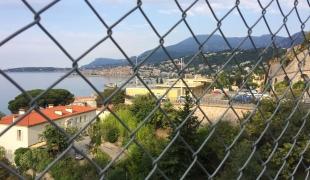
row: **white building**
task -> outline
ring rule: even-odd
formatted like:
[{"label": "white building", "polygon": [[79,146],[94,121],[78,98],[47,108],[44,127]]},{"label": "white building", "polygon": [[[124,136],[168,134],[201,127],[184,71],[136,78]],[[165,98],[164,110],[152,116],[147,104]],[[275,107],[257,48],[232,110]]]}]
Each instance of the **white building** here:
[{"label": "white building", "polygon": [[97,107],[96,97],[95,95],[93,96],[81,96],[75,97],[75,99],[73,103],[72,103],[73,105],[84,106]]},{"label": "white building", "polygon": [[[42,142],[38,136],[45,130],[45,126],[49,124],[46,119],[37,112],[33,111],[27,115],[15,125],[12,127],[0,137],[0,146],[3,146],[6,150],[6,157],[12,161],[15,150],[22,147],[26,148],[34,146]],[[82,127],[96,116],[96,108],[84,106],[79,106],[74,105],[70,106],[51,106],[48,108],[40,110],[43,113],[58,125],[62,127],[76,127],[80,128]],[[26,112],[21,110],[18,114],[13,114],[3,117],[0,121],[0,133],[5,129],[11,124],[16,121],[18,117],[24,114]]]}]

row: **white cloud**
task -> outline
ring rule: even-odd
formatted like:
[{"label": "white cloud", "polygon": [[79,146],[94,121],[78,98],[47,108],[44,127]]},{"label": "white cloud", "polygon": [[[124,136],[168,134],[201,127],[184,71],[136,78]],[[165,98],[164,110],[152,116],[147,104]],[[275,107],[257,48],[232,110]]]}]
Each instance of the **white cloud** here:
[{"label": "white cloud", "polygon": [[160,14],[169,15],[177,14],[181,14],[180,10],[176,9],[159,9],[158,11]]}]

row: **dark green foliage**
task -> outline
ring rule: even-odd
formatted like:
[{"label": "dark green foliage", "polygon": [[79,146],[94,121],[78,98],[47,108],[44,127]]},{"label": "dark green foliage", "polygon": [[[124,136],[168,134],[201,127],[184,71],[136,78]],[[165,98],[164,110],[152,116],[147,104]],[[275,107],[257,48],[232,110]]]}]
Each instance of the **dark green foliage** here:
[{"label": "dark green foliage", "polygon": [[48,151],[55,153],[60,152],[66,149],[68,145],[66,136],[59,130],[54,127],[50,125],[47,125],[45,128],[44,132],[41,135],[42,140],[46,141]]},{"label": "dark green foliage", "polygon": [[283,81],[276,83],[274,86],[274,90],[276,91],[277,95],[282,95],[288,87],[289,86],[289,82],[287,81]]},{"label": "dark green foliage", "polygon": [[[119,88],[116,87],[114,88],[108,88],[104,89],[104,90],[101,94],[104,99],[103,99],[99,96],[97,96],[96,101],[98,106],[102,106],[103,105],[103,101],[107,98]],[[116,105],[121,104],[125,102],[125,92],[124,90],[120,90],[119,92],[114,95],[113,96],[111,100],[110,100],[108,104],[111,104]]]},{"label": "dark green foliage", "polygon": [[106,177],[107,180],[127,180],[128,178],[127,179],[127,174],[125,170],[123,168],[117,167],[114,169],[109,170],[109,171]]},{"label": "dark green foliage", "polygon": [[100,126],[99,121],[98,119],[95,123],[91,124],[89,128],[86,130],[88,130],[88,134],[90,138],[91,139],[90,144],[97,146],[99,146],[101,144],[101,140],[102,134],[100,131]]},{"label": "dark green foliage", "polygon": [[113,128],[110,128],[106,134],[106,137],[104,137],[105,140],[111,143],[115,143],[118,139],[119,135],[119,130],[115,127],[111,127]]},{"label": "dark green foliage", "polygon": [[130,108],[131,112],[136,116],[138,121],[141,121],[145,119],[155,107],[156,106],[156,102],[155,98],[154,98],[150,95],[145,95],[141,96],[137,96],[137,97],[133,99],[133,103],[131,107]]},{"label": "dark green foliage", "polygon": [[[44,95],[36,101],[39,107],[46,107],[50,104],[57,105],[66,105],[72,103],[74,100],[74,95],[72,94],[68,91],[64,89],[51,89]],[[29,109],[29,104],[30,102],[26,95],[22,93],[9,102],[8,108],[12,113],[16,113],[21,108]],[[40,89],[37,89],[33,90],[27,91],[30,96],[35,97],[42,93],[45,90]]]},{"label": "dark green foliage", "polygon": [[306,87],[306,85],[304,81],[297,81],[297,82],[293,84],[292,88],[298,90],[304,90]]},{"label": "dark green foliage", "polygon": [[[162,159],[161,166],[164,172],[170,177],[177,178],[181,178],[181,177],[193,160],[192,154],[189,150],[185,143],[184,143],[180,137],[180,135],[189,146],[194,147],[196,141],[198,129],[200,124],[196,116],[190,115],[193,107],[193,102],[187,91],[185,98],[185,102],[182,108],[177,114],[174,125],[171,127],[172,131],[170,135],[169,140],[173,140],[177,133],[177,126],[183,125],[179,132],[179,136],[167,152]],[[194,167],[190,172],[189,176],[197,175],[197,168]]]},{"label": "dark green foliage", "polygon": [[[220,173],[220,178],[218,178],[222,180],[231,179],[237,179],[239,175],[239,171],[238,173],[239,168],[243,166],[244,162],[246,162],[247,158],[249,157],[252,150],[251,145],[252,145],[249,141],[245,140],[241,141],[241,142],[236,144],[233,148],[231,152],[231,156],[228,159],[224,169],[222,173]],[[256,179],[262,169],[262,168],[259,162],[255,156],[249,161],[249,162],[246,167],[242,172],[245,179]]]},{"label": "dark green foliage", "polygon": [[[132,144],[129,149],[127,158],[123,160],[123,162],[118,166],[121,167],[125,172],[125,169],[129,178],[127,179],[145,179],[145,178],[151,170],[152,168],[152,161],[145,151],[144,152],[141,148],[136,145]],[[166,144],[165,140],[161,140],[157,139],[153,136],[146,136],[143,141],[139,141],[148,152],[154,157],[158,156],[162,151],[164,148]],[[155,173],[154,174],[151,179],[162,179],[162,177]]]},{"label": "dark green foliage", "polygon": [[[45,125],[45,129],[42,134],[40,134],[42,140],[46,142],[46,144],[48,152],[50,152],[54,154],[56,154],[66,149],[68,145],[67,141],[68,139],[65,134],[51,125],[47,125],[46,127]],[[78,130],[75,128],[67,128],[65,130],[68,135],[73,135]],[[82,137],[78,137],[78,139],[76,140],[78,140]]]},{"label": "dark green foliage", "polygon": [[289,81],[290,80],[286,79],[285,80],[275,84],[274,88],[278,96],[281,95],[283,95],[286,90],[287,89],[288,89],[286,93],[286,98],[290,98],[299,97],[305,89],[306,87],[306,83],[303,81],[302,80],[298,81],[291,86],[292,90],[292,92],[289,88],[288,90],[289,86]]},{"label": "dark green foliage", "polygon": [[239,129],[237,128],[231,123],[227,121],[221,121],[214,127],[208,125],[199,129],[197,137],[197,146],[199,147],[206,138],[213,132],[212,136],[211,137],[208,141],[207,145],[204,146],[201,151],[198,155],[199,159],[206,169],[211,172],[215,170],[225,155],[225,145],[229,145],[237,134]]},{"label": "dark green foliage", "polygon": [[14,155],[14,161],[16,165],[19,169],[23,169],[21,162],[20,164],[21,158],[23,155],[24,154],[31,149],[28,148],[19,148],[15,150]]},{"label": "dark green foliage", "polygon": [[216,88],[231,88],[232,83],[231,83],[229,74],[227,72],[223,72],[218,75],[218,79],[216,83],[214,84]]},{"label": "dark green foliage", "polygon": [[[0,179],[7,179],[7,180],[11,179],[14,180],[19,178],[15,177],[13,176],[15,175],[13,175],[6,169],[1,166],[0,167]],[[14,168],[12,164],[5,158],[1,158],[3,159],[0,158],[0,163],[1,162],[5,164],[10,167]]]},{"label": "dark green foliage", "polygon": [[111,159],[106,153],[102,151],[98,148],[95,148],[94,152],[94,156],[93,160],[102,168],[103,168],[108,164]]},{"label": "dark green foliage", "polygon": [[166,114],[159,110],[154,114],[154,119],[153,117],[150,123],[155,126],[153,127],[156,129],[162,128],[163,129],[169,128],[171,123],[173,123],[170,121],[174,121],[177,115],[177,110],[173,107],[172,103],[168,102],[162,103],[161,107],[162,109]]},{"label": "dark green foliage", "polygon": [[14,160],[16,165],[21,172],[25,172],[30,169],[33,171],[32,177],[34,177],[36,173],[36,172],[40,172],[44,170],[47,166],[53,159],[50,155],[46,149],[39,149],[41,148],[33,149],[24,148],[20,148],[15,151],[15,158]]},{"label": "dark green foliage", "polygon": [[[156,106],[156,99],[154,98],[150,95],[145,95],[141,96],[138,96],[133,99],[133,103],[129,108],[132,113],[136,118],[138,122],[142,121],[153,111]],[[167,128],[171,122],[169,122],[169,119],[172,120],[174,119],[176,115],[176,111],[173,107],[173,105],[169,102],[164,102],[166,103],[161,103],[161,107],[165,113],[166,112],[168,115],[168,119],[163,112],[158,109],[149,117],[147,123],[149,123],[153,125],[155,129],[162,128]]]},{"label": "dark green foliage", "polygon": [[[9,159],[6,159],[5,155],[5,151],[4,147],[0,146],[0,162],[1,162],[9,166],[10,168],[10,166],[12,167],[11,163],[7,160]],[[1,166],[0,167],[0,179],[4,179],[8,178],[12,176],[6,169]]]},{"label": "dark green foliage", "polygon": [[[310,132],[310,124],[306,123],[302,130],[303,131],[298,132],[302,126],[304,120],[308,121],[310,117],[303,118],[307,113],[308,109],[302,105],[299,106],[297,111],[293,112],[293,110],[296,106],[296,101],[288,99],[281,103],[280,107],[273,116],[271,115],[276,109],[276,103],[272,100],[266,99],[261,102],[261,105],[258,107],[263,110],[265,118],[272,117],[270,123],[268,131],[264,135],[258,145],[259,154],[262,159],[266,159],[272,153],[272,149],[275,145],[273,139],[273,138],[281,135],[283,130],[286,125],[287,128],[279,141],[277,145],[277,151],[275,151],[273,156],[270,161],[269,166],[268,173],[274,177],[278,170],[282,166],[283,160],[287,153],[291,154],[288,157],[286,165],[280,175],[281,179],[287,179],[290,172],[292,172],[297,164],[299,160],[298,158],[299,154],[303,152],[307,143],[308,135],[309,130]],[[256,140],[261,134],[266,126],[265,121],[259,113],[256,113],[253,117],[251,123],[248,124],[246,128],[246,135],[249,140]],[[310,153],[309,149],[305,151],[303,163],[310,165]],[[293,137],[299,132],[299,135],[297,139],[297,142],[292,152],[291,153],[290,149],[293,145]],[[287,122],[289,116],[289,125]]]},{"label": "dark green foliage", "polygon": [[[305,89],[306,88],[306,84],[305,82],[300,80],[293,84],[292,88],[293,88],[294,95],[298,97],[302,95],[302,93]],[[306,91],[305,94],[307,93]]]},{"label": "dark green foliage", "polygon": [[99,179],[98,174],[96,171],[95,167],[88,162],[86,161],[82,163],[78,163],[77,161],[70,157],[65,157],[65,158],[59,161],[53,166],[52,165],[51,171],[50,171],[53,178],[59,180],[74,180],[78,179],[80,180]]}]

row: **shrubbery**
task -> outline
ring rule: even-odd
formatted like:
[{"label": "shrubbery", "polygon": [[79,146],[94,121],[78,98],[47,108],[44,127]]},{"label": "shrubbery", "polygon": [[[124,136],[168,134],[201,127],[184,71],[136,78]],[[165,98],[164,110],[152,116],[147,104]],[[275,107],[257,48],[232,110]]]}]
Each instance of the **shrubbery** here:
[{"label": "shrubbery", "polygon": [[[310,123],[304,123],[310,120],[307,114],[308,108],[289,99],[278,104],[271,98],[261,100],[257,111],[249,118],[250,114],[246,114],[244,118],[240,120],[240,124],[222,120],[212,124],[201,125],[199,120],[195,115],[190,115],[194,105],[187,94],[186,101],[181,109],[176,110],[163,106],[169,113],[169,121],[155,112],[152,121],[148,121],[140,126],[141,120],[140,115],[148,112],[150,107],[143,108],[143,103],[133,108],[119,109],[115,112],[124,124],[120,123],[118,119],[111,114],[104,119],[99,120],[91,126],[89,133],[95,146],[92,154],[93,160],[102,167],[106,166],[111,159],[108,155],[100,150],[100,146],[102,140],[124,145],[131,142],[120,159],[112,165],[105,175],[106,179],[144,179],[154,167],[153,160],[161,154],[171,140],[175,141],[158,161],[157,165],[169,178],[178,179],[182,177],[191,164],[191,169],[185,178],[196,179],[203,179],[207,178],[206,172],[213,172],[217,170],[216,179],[237,179],[242,174],[242,178],[255,179],[264,169],[261,162],[266,160],[266,172],[262,174],[262,179],[268,179],[267,173],[270,177],[275,177],[279,172],[279,179],[288,179],[290,174],[296,170],[296,174],[303,174],[304,170],[302,167],[295,169],[299,162],[301,153],[303,157],[302,164],[309,167],[310,163],[310,150],[306,149],[309,137]],[[99,178],[95,169],[89,162],[78,163],[72,158],[66,157],[52,167],[51,174],[56,179],[94,179]],[[34,152],[28,149],[19,149],[16,153],[16,165],[21,169],[26,170],[30,168],[40,171],[47,165],[50,160],[48,154],[40,151]],[[156,133],[158,127],[165,128],[169,138],[157,138]],[[157,169],[151,179],[163,179]],[[292,89],[304,89],[303,83],[298,82]],[[287,157],[283,167],[283,157]],[[193,152],[197,152],[197,156],[193,156]],[[281,136],[280,141],[274,140]],[[129,133],[135,131],[134,136]],[[296,144],[293,139],[297,139]],[[27,161],[23,161],[26,156]],[[38,162],[39,158],[43,162]],[[223,166],[219,167],[223,161]]]},{"label": "shrubbery", "polygon": [[114,143],[118,140],[119,136],[119,131],[116,127],[112,127],[111,130],[110,128],[106,134],[106,137],[104,139],[109,142]]}]

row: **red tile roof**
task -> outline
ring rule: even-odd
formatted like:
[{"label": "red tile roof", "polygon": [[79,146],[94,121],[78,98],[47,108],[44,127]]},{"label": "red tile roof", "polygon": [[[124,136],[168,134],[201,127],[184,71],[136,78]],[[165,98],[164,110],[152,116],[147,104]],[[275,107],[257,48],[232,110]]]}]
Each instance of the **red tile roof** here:
[{"label": "red tile roof", "polygon": [[[89,107],[85,106],[79,106],[74,105],[70,106],[55,106],[50,108],[42,109],[41,112],[43,113],[52,120],[58,120],[62,118],[65,118],[92,111],[96,111],[96,108]],[[17,125],[22,126],[33,126],[48,122],[47,121],[47,120],[38,113],[34,111],[32,111],[32,112],[25,116],[22,120],[17,123]],[[17,116],[22,116],[17,114],[16,114],[12,114],[1,118],[0,123],[1,124],[6,124],[8,125],[13,123],[13,118]],[[72,113],[71,113],[65,110],[68,108],[72,108]],[[57,111],[61,111],[63,115],[59,115],[54,112]]]}]

